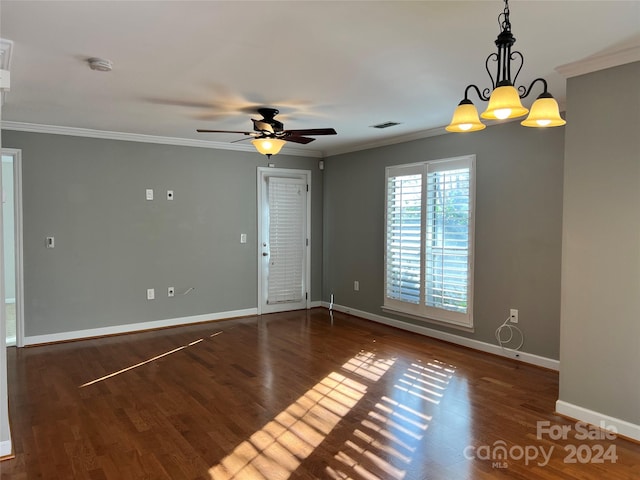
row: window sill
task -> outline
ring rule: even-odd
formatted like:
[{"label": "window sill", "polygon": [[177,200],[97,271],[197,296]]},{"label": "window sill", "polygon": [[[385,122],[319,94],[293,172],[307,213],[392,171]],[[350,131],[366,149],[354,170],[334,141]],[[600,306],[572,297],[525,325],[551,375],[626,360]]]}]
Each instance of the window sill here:
[{"label": "window sill", "polygon": [[467,326],[454,323],[447,321],[439,320],[414,314],[387,306],[383,306],[381,307],[384,312],[399,315],[426,323],[429,323],[454,329],[463,331],[469,333],[474,333],[476,329],[472,326]]}]

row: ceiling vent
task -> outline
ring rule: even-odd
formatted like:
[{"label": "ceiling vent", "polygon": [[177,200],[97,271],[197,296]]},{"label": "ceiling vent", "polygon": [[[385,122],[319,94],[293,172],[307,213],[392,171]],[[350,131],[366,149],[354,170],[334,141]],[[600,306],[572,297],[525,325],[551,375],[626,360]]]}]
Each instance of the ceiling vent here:
[{"label": "ceiling vent", "polygon": [[112,70],[113,66],[111,60],[94,57],[87,60],[90,69],[102,72],[108,72]]},{"label": "ceiling vent", "polygon": [[390,121],[382,123],[375,125],[373,125],[370,127],[380,129],[384,129],[395,126],[400,125],[400,123],[399,122],[395,122]]}]

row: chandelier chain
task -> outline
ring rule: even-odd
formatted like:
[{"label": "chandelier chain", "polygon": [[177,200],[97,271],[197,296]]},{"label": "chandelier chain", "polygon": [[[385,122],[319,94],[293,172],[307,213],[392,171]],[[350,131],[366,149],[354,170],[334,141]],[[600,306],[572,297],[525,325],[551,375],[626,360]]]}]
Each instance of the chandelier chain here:
[{"label": "chandelier chain", "polygon": [[498,19],[501,30],[510,32],[511,30],[511,26],[509,18],[510,11],[509,9],[508,0],[505,0],[505,7],[502,14],[500,14]]}]

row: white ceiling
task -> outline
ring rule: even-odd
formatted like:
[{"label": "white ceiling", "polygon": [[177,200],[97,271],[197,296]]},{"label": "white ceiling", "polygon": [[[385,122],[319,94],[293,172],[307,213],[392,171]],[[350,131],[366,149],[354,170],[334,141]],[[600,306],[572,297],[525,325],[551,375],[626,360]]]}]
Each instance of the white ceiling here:
[{"label": "white ceiling", "polygon": [[[286,146],[284,150],[328,155],[420,136],[446,125],[469,82],[485,88],[490,82],[484,66],[486,56],[494,52],[502,1],[194,1],[0,1],[0,37],[12,40],[11,88],[2,111],[2,122],[50,125],[186,139],[209,140],[224,145],[243,137],[236,135],[195,133],[196,128],[251,130],[251,111],[260,105],[280,108],[280,119],[289,129],[334,127],[339,135],[319,138],[306,146]],[[517,83],[527,85],[540,75],[549,81],[549,90],[563,105],[566,81],[554,68],[613,50],[640,44],[640,1],[526,1],[510,1],[512,30],[526,61]],[[101,73],[88,69],[88,57],[103,57],[113,61],[113,72]],[[369,126],[388,121],[402,123],[383,131]],[[538,87],[526,102],[528,106],[540,92]],[[485,105],[474,97],[470,98],[481,108]]]}]

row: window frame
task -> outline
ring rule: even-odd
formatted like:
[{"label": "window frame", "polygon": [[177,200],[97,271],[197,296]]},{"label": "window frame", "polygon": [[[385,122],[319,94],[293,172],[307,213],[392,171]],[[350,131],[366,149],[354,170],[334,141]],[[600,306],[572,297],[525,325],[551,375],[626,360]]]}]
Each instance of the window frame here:
[{"label": "window frame", "polygon": [[[384,237],[384,271],[383,310],[426,322],[434,323],[469,331],[473,331],[473,306],[475,226],[476,168],[476,155],[466,155],[458,157],[430,160],[415,163],[394,165],[385,167]],[[467,260],[467,289],[466,296],[467,304],[465,313],[452,311],[447,309],[426,305],[425,298],[427,288],[425,283],[426,279],[427,222],[428,175],[435,171],[453,171],[462,168],[469,168],[469,206]],[[389,207],[390,179],[403,176],[415,175],[417,171],[421,173],[420,224],[420,261],[419,300],[417,304],[395,298],[387,297],[389,276],[388,267],[390,239],[389,230]]]}]

